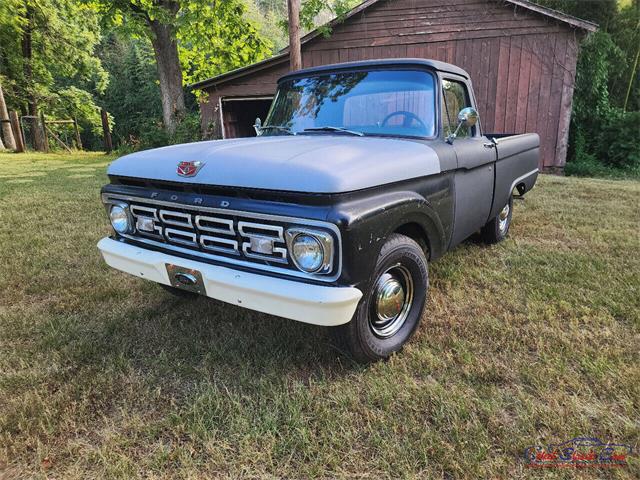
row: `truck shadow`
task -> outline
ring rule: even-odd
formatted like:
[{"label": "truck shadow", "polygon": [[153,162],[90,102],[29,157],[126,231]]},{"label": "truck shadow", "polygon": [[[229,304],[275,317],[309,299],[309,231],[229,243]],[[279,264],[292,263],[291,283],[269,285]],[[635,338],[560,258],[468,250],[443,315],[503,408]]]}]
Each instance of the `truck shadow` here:
[{"label": "truck shadow", "polygon": [[354,363],[343,351],[328,328],[306,324],[248,310],[204,297],[192,299],[179,299],[152,284],[134,294],[143,304],[134,309],[129,303],[127,310],[96,319],[92,326],[92,335],[79,334],[74,336],[86,345],[75,344],[70,352],[79,368],[94,367],[120,360],[136,371],[141,372],[149,382],[169,389],[168,378],[178,388],[185,383],[196,384],[212,379],[241,390],[254,388],[257,382],[269,381],[278,384],[284,381],[306,384],[341,376],[366,367]]}]

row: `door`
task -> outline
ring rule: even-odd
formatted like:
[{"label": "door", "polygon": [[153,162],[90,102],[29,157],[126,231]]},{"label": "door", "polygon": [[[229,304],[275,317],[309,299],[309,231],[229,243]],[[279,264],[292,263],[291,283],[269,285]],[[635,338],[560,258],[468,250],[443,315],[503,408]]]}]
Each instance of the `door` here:
[{"label": "door", "polygon": [[[454,229],[452,237],[452,245],[458,244],[471,235],[484,225],[488,219],[493,198],[496,152],[491,142],[480,133],[480,123],[471,128],[461,127],[452,145],[457,157],[457,168],[455,176],[455,206]],[[442,98],[443,133],[445,138],[456,131],[458,126],[457,117],[460,110],[472,105],[470,91],[465,81],[448,78],[444,78],[442,84],[443,91]]]},{"label": "door", "polygon": [[233,98],[222,98],[224,138],[233,138],[252,137],[256,136],[254,126],[257,117],[264,121],[271,105],[272,97],[263,97]]}]

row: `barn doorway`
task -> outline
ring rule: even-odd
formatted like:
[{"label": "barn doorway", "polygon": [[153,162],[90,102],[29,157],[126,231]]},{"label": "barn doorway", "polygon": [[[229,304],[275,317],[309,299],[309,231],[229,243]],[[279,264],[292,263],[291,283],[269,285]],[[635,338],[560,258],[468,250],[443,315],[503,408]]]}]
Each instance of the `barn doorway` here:
[{"label": "barn doorway", "polygon": [[273,97],[268,96],[262,97],[234,97],[222,99],[222,111],[224,138],[232,138],[253,137],[257,135],[253,126],[257,117],[260,117],[263,122],[266,119]]}]

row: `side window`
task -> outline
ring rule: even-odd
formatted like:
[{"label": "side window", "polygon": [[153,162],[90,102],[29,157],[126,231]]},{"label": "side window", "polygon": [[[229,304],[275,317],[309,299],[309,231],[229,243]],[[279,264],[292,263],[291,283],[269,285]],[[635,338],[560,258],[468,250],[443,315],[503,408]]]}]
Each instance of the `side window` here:
[{"label": "side window", "polygon": [[[459,112],[464,108],[470,106],[469,98],[466,86],[460,82],[443,79],[443,128],[445,137],[455,132],[458,125],[457,117]],[[458,138],[470,137],[475,134],[475,127],[471,129],[463,126],[458,133]]]}]

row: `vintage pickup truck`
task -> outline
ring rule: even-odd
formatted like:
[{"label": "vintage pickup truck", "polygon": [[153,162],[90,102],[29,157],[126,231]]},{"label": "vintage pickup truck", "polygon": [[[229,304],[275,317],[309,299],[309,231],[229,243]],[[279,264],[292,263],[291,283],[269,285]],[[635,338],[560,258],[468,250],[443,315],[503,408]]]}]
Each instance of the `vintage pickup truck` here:
[{"label": "vintage pickup truck", "polygon": [[246,308],[313,324],[335,327],[356,360],[371,361],[388,357],[406,343],[420,323],[428,291],[428,264],[478,231],[487,243],[499,242],[507,235],[513,215],[513,194],[522,195],[533,187],[538,174],[539,138],[536,134],[505,136],[484,132],[475,107],[475,99],[469,75],[461,68],[441,62],[418,59],[393,59],[331,65],[294,72],[279,80],[278,90],[264,125],[256,121],[257,138],[208,141],[138,152],[115,160],[108,168],[109,183],[101,191],[114,233],[97,244],[109,266],[160,284],[177,294],[203,295]]}]

